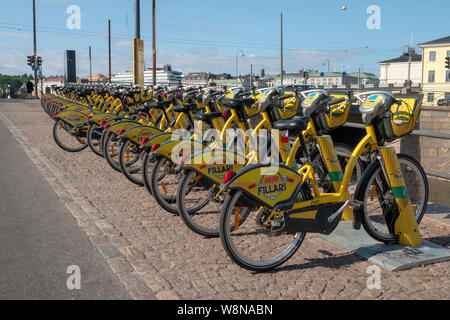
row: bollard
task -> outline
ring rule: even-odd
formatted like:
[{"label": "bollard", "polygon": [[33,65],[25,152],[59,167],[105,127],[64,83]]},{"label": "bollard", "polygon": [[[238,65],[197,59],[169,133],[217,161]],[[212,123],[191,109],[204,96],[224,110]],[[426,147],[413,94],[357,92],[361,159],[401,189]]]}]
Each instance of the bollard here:
[{"label": "bollard", "polygon": [[[324,160],[328,170],[330,178],[334,188],[335,192],[339,192],[341,185],[343,177],[343,173],[334,148],[331,136],[327,135],[319,136],[317,138]],[[350,207],[346,207],[342,215],[341,220],[353,220],[353,209]],[[350,200],[350,195],[347,187],[346,191],[346,195]]]},{"label": "bollard", "polygon": [[380,147],[379,149],[383,158],[387,175],[394,194],[394,197],[399,211],[399,215],[396,220],[394,226],[394,230],[398,240],[398,244],[408,246],[417,246],[422,244],[422,240],[411,205],[410,199],[404,180],[400,165],[394,147]]}]

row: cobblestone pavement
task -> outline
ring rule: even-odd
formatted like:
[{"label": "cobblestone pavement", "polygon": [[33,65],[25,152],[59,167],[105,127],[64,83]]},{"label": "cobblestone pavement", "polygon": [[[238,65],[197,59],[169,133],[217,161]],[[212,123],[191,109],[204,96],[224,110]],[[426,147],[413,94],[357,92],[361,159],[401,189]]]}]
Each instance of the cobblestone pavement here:
[{"label": "cobblestone pavement", "polygon": [[[177,216],[168,213],[161,209],[144,188],[132,184],[119,173],[110,168],[105,161],[87,149],[79,153],[67,153],[55,145],[51,134],[53,122],[37,103],[0,103],[0,113],[5,115],[24,137],[25,141],[42,161],[48,161],[48,170],[56,172],[54,178],[46,178],[50,182],[59,178],[76,201],[69,199],[66,205],[75,208],[72,212],[93,243],[107,260],[112,270],[126,286],[134,298],[148,298],[154,296],[159,299],[405,299],[448,299],[450,295],[449,262],[433,264],[404,271],[393,272],[381,269],[381,289],[368,289],[366,284],[368,276],[367,269],[372,263],[315,235],[308,234],[300,249],[286,264],[270,273],[256,274],[240,268],[231,261],[224,251],[219,239],[206,239],[189,231]],[[424,239],[449,247],[449,226],[430,219],[425,218],[419,228]],[[78,204],[87,214],[76,209]],[[58,193],[64,196],[64,190]]]}]

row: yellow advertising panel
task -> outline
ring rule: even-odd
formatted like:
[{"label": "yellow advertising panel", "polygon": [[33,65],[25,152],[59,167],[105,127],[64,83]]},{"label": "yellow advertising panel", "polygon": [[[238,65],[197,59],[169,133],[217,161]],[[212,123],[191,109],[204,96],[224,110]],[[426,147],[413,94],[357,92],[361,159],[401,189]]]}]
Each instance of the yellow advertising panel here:
[{"label": "yellow advertising panel", "polygon": [[77,111],[62,111],[53,118],[59,118],[61,119],[67,123],[72,126],[79,126],[83,124],[87,117],[87,114],[82,113]]},{"label": "yellow advertising panel", "polygon": [[223,178],[226,173],[230,171],[236,171],[244,167],[246,161],[245,156],[221,149],[205,150],[204,151],[193,155],[191,158],[184,160],[183,167],[191,168],[219,185],[223,182]]},{"label": "yellow advertising panel", "polygon": [[[228,188],[234,188],[243,190],[249,195],[271,208],[274,207],[282,202],[292,200],[301,184],[301,176],[295,171],[285,166],[279,166],[275,165],[271,166],[257,165],[252,166],[248,166],[248,170],[238,174],[239,176],[230,183],[229,182]],[[245,168],[241,170],[246,170]]]},{"label": "yellow advertising panel", "polygon": [[134,142],[138,144],[140,144],[143,139],[145,138],[149,138],[155,134],[159,133],[162,131],[157,128],[149,126],[141,125],[139,126],[133,127],[127,130],[121,134],[121,137],[125,137],[130,139]]},{"label": "yellow advertising panel", "polygon": [[126,130],[132,127],[139,125],[140,124],[134,121],[123,121],[115,123],[106,129],[109,132],[113,132],[117,134],[118,134],[119,131],[123,129]]}]

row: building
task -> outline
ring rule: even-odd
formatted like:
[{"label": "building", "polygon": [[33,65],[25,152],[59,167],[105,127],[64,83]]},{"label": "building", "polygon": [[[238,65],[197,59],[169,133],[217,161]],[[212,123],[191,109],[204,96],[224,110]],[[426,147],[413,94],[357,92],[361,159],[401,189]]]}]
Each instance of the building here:
[{"label": "building", "polygon": [[192,72],[182,79],[182,84],[184,87],[201,86],[206,86],[210,84],[212,82],[216,82],[216,80],[228,80],[224,82],[226,82],[231,79],[232,79],[232,75],[225,73],[219,74],[215,74],[204,72]]},{"label": "building", "polygon": [[422,82],[422,56],[410,48],[408,52],[404,52],[400,57],[384,61],[379,62],[380,68],[380,87],[387,87],[392,86],[397,87],[403,87],[408,79],[408,75],[409,73],[409,78],[412,82],[412,86],[420,86]]},{"label": "building", "polygon": [[[45,93],[46,94],[55,93],[54,88],[59,86],[59,87],[64,85],[64,80],[65,80],[63,76],[55,76],[53,77],[49,77],[44,79],[42,85],[44,94]],[[38,89],[40,95],[41,87],[38,82]]]},{"label": "building", "polygon": [[376,87],[380,85],[380,80],[375,74],[371,73],[361,72],[362,73],[356,72],[354,73],[349,73],[348,76],[351,77],[358,79],[360,76],[361,83],[362,85],[367,86],[371,86]]},{"label": "building", "polygon": [[[177,87],[181,86],[182,72],[172,70],[171,65],[164,65],[164,67],[156,69],[156,85],[160,86]],[[119,84],[129,85],[133,84],[133,74],[130,70],[125,72],[117,73],[113,79],[112,78],[112,83]],[[147,86],[152,85],[153,79],[153,72],[152,68],[148,68],[148,69],[144,71],[144,85]]]},{"label": "building", "polygon": [[442,38],[417,45],[422,49],[422,82],[424,97],[424,103],[428,105],[435,106],[437,105],[437,101],[446,97],[450,97],[450,70],[445,68],[445,58],[450,56],[450,36]]},{"label": "building", "polygon": [[211,73],[203,72],[192,72],[185,76],[182,80],[182,85],[183,87],[202,86],[207,86],[210,79],[214,79],[213,75]]},{"label": "building", "polygon": [[331,88],[336,87],[344,87],[354,85],[358,85],[358,77],[353,76],[345,73],[339,72],[320,72],[311,70],[307,70],[309,75],[309,79],[307,79],[306,84],[318,86]]},{"label": "building", "polygon": [[83,82],[91,82],[89,81],[96,82],[108,82],[109,80],[109,76],[106,76],[100,73],[95,73],[93,74],[92,75],[92,79],[91,81],[90,76],[87,76],[81,79],[80,81]]}]

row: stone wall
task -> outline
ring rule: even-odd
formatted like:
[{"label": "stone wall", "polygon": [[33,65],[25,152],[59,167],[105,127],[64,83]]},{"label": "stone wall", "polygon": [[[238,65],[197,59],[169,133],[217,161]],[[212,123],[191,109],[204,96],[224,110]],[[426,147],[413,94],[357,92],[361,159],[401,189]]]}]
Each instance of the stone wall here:
[{"label": "stone wall", "polygon": [[[450,140],[446,139],[433,138],[429,137],[419,137],[420,151],[420,160],[423,167],[431,170],[443,172],[450,175],[450,154],[449,150],[450,146]],[[450,134],[450,107],[430,107],[424,106],[421,111],[419,124],[420,130],[437,132]]]}]

